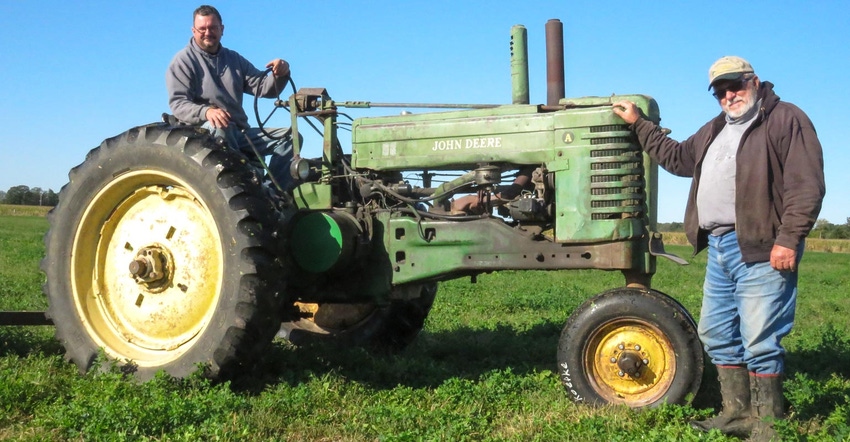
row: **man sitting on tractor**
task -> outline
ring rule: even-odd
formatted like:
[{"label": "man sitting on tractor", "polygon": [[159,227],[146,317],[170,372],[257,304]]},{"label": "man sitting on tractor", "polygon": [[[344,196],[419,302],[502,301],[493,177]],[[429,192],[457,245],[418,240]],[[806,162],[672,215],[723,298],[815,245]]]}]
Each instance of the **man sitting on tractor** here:
[{"label": "man sitting on tractor", "polygon": [[169,107],[179,122],[192,125],[199,125],[232,148],[241,151],[258,166],[262,157],[270,154],[269,175],[284,190],[291,181],[288,170],[292,158],[291,135],[288,128],[251,128],[242,105],[244,93],[267,98],[277,97],[290,79],[290,68],[288,62],[279,58],[274,59],[265,66],[274,75],[268,76],[236,52],[223,47],[220,42],[224,29],[220,13],[213,6],[203,5],[194,10],[192,31],[193,36],[185,47],[175,55],[166,72],[166,86],[169,97]]}]

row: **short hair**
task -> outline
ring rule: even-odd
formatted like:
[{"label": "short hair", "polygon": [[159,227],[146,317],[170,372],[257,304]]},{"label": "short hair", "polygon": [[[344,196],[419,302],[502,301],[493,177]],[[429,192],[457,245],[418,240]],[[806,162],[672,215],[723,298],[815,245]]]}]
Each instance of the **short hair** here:
[{"label": "short hair", "polygon": [[193,20],[198,15],[202,16],[206,16],[213,15],[218,19],[219,23],[224,24],[220,14],[216,8],[212,6],[208,5],[201,5],[194,11],[193,16]]}]

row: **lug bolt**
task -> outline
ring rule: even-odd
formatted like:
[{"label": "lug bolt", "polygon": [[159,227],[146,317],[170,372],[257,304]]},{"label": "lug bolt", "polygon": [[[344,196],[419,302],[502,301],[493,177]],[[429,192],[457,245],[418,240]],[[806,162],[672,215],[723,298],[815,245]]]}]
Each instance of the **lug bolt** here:
[{"label": "lug bolt", "polygon": [[648,365],[649,362],[648,359],[643,359],[642,361],[644,365]]},{"label": "lug bolt", "polygon": [[617,362],[617,358],[615,357],[611,357],[610,360],[611,363],[615,363]]},{"label": "lug bolt", "polygon": [[619,371],[618,374],[619,377],[624,377],[625,373],[623,371]]},{"label": "lug bolt", "polygon": [[623,344],[619,344],[618,347],[618,349],[623,350],[625,349],[625,346]]},{"label": "lug bolt", "polygon": [[641,349],[640,345],[635,345],[634,348],[636,351],[640,351]]}]

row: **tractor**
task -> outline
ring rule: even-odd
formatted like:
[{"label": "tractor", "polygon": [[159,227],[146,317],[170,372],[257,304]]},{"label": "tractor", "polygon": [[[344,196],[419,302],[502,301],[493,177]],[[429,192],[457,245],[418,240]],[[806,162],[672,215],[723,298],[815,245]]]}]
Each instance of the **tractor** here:
[{"label": "tractor", "polygon": [[[547,104],[528,104],[527,30],[519,24],[510,30],[512,103],[501,105],[400,104],[334,100],[325,88],[293,88],[290,97],[276,99],[274,108],[290,112],[291,135],[311,126],[322,136],[322,157],[302,158],[303,138],[292,135],[291,183],[285,186],[270,179],[263,157],[251,158],[224,145],[203,129],[163,121],[130,129],[92,149],[70,175],[51,214],[42,269],[46,276],[47,315],[70,359],[84,372],[104,363],[101,352],[143,381],[162,371],[178,378],[202,369],[210,379],[229,379],[256,363],[276,337],[296,344],[320,340],[387,350],[403,350],[423,328],[441,281],[477,277],[501,270],[549,270],[592,269],[623,272],[624,285],[592,296],[571,314],[560,335],[555,366],[569,397],[576,402],[642,407],[690,401],[700,387],[704,357],[692,317],[677,300],[650,288],[658,256],[684,261],[665,252],[660,233],[656,232],[657,166],[640,149],[628,126],[612,112],[612,103],[622,99],[634,100],[649,119],[660,121],[657,103],[646,95],[564,98],[562,25],[557,19],[546,23],[548,92]],[[431,107],[439,110],[350,119],[341,109]],[[512,200],[496,202],[495,195],[519,173],[527,173],[531,184]],[[476,195],[484,210],[479,214],[451,211],[451,202],[462,195]],[[350,125],[351,147],[347,154],[338,137],[339,128]]]}]

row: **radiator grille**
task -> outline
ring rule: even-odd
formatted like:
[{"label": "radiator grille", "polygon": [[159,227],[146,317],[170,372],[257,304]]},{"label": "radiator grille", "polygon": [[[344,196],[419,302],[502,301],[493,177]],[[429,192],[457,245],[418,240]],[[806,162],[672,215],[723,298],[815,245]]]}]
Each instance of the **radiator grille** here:
[{"label": "radiator grille", "polygon": [[590,203],[591,219],[595,220],[618,219],[644,216],[646,209],[646,185],[643,178],[644,173],[643,156],[627,126],[618,125],[590,127],[591,159],[588,174],[590,185],[591,198]]}]

